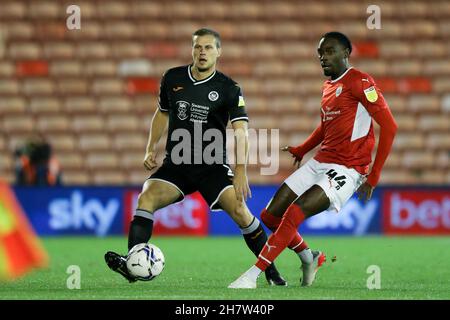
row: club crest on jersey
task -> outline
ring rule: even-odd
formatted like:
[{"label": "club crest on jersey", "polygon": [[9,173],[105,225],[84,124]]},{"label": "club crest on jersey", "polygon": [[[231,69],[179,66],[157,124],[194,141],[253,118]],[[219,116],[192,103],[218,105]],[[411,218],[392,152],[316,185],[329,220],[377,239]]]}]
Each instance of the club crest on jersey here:
[{"label": "club crest on jersey", "polygon": [[219,98],[219,94],[215,91],[211,91],[208,95],[209,100],[211,101],[215,101]]},{"label": "club crest on jersey", "polygon": [[336,97],[338,97],[342,92],[342,86],[339,86],[336,91]]},{"label": "club crest on jersey", "polygon": [[190,105],[188,102],[184,101],[178,101],[176,102],[177,108],[177,115],[180,120],[184,120],[188,118],[187,111],[189,107],[190,109]]},{"label": "club crest on jersey", "polygon": [[364,93],[368,101],[372,103],[377,101],[378,97],[378,95],[376,90],[373,86],[364,90]]}]

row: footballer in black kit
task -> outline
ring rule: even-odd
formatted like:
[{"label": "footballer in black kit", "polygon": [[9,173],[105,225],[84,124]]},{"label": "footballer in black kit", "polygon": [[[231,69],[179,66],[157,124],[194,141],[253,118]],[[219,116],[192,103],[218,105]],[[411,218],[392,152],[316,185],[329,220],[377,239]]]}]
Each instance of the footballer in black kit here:
[{"label": "footballer in black kit", "polygon": [[[224,210],[237,224],[249,249],[257,256],[267,241],[267,236],[258,219],[251,214],[245,203],[247,196],[251,195],[246,173],[246,164],[248,153],[248,117],[245,110],[245,103],[240,86],[230,78],[216,70],[216,62],[221,53],[221,43],[219,34],[211,29],[200,29],[193,33],[192,42],[193,64],[170,69],[164,75],[161,81],[158,106],[153,117],[143,165],[149,170],[156,168],[156,145],[167,127],[166,155],[162,165],[145,181],[130,228],[128,238],[128,250],[139,243],[147,243],[151,238],[154,218],[153,213],[157,210],[184,199],[185,195],[199,191],[212,210]],[[105,259],[110,269],[119,273],[131,282],[136,281],[126,268],[126,257],[109,250],[105,255]],[[234,175],[229,165],[226,152],[226,127],[230,120],[236,141],[236,162]],[[266,271],[266,279],[270,285],[287,286],[273,263]]]},{"label": "footballer in black kit", "polygon": [[[160,98],[158,107],[160,111],[167,112],[169,117],[168,134],[166,145],[166,156],[162,166],[148,179],[158,179],[172,183],[179,189],[183,196],[198,190],[205,199],[212,210],[221,209],[217,202],[219,194],[225,188],[233,185],[232,181],[233,173],[228,163],[226,151],[226,129],[228,121],[232,123],[236,121],[249,121],[245,109],[245,104],[241,89],[233,80],[217,70],[209,77],[200,81],[195,80],[191,73],[191,65],[171,69],[166,72],[161,82]],[[185,130],[188,141],[178,140],[174,134],[177,129],[180,134]],[[209,133],[210,139],[202,138]],[[183,143],[185,148],[176,148]],[[207,151],[209,145],[211,152]],[[220,138],[215,140],[218,134]]]}]

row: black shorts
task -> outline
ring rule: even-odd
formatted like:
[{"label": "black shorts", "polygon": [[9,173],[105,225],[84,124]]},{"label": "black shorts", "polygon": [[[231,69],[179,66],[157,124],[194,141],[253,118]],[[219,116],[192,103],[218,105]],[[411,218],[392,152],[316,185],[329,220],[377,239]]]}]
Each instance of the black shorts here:
[{"label": "black shorts", "polygon": [[220,210],[222,209],[218,202],[220,196],[223,191],[233,185],[232,181],[233,173],[229,166],[224,164],[200,165],[176,165],[166,159],[160,168],[147,179],[150,180],[160,180],[172,184],[180,191],[182,195],[177,201],[178,202],[183,200],[185,196],[194,192],[199,191],[208,204],[211,210]]}]

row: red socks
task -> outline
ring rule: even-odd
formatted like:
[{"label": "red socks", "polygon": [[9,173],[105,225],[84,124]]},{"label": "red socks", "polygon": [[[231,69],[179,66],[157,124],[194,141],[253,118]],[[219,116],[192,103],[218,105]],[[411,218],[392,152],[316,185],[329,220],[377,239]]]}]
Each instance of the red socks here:
[{"label": "red socks", "polygon": [[[274,233],[280,224],[282,219],[283,218],[272,215],[265,209],[261,212],[261,219],[265,225],[266,226]],[[309,248],[307,244],[301,236],[298,231],[297,231],[294,236],[294,237],[290,243],[289,242],[288,248],[289,248],[297,253],[301,252],[302,251],[307,248]],[[297,206],[296,204],[292,204],[287,210],[287,211],[291,210],[295,210],[295,208],[290,207]]]},{"label": "red socks", "polygon": [[304,220],[305,216],[300,207],[293,203],[286,211],[281,219],[271,215],[264,209],[260,217],[269,229],[276,228],[277,220],[279,225],[275,232],[270,236],[259,256],[256,266],[263,271],[267,268],[287,246],[297,252],[299,252],[308,247],[307,245],[303,240],[297,230],[299,226]]}]

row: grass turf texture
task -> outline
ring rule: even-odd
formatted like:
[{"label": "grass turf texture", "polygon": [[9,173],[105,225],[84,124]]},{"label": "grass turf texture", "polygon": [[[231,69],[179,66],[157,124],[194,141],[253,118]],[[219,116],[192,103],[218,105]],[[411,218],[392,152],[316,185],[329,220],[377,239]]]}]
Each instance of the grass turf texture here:
[{"label": "grass turf texture", "polygon": [[[102,238],[80,237],[62,238],[44,238],[43,243],[52,258],[49,269],[35,271],[25,277],[13,282],[0,283],[0,299],[168,299],[172,300],[193,299],[332,299],[450,299],[450,237],[365,237],[361,238],[339,237],[307,237],[309,245],[324,251],[327,255],[327,263],[320,270],[316,281],[312,287],[304,288],[299,286],[300,266],[299,258],[287,249],[276,261],[277,266],[289,283],[289,287],[268,287],[263,275],[259,278],[257,290],[228,290],[227,285],[255,262],[241,237],[183,238],[171,238],[161,237],[153,238],[152,242],[162,249],[166,258],[165,270],[158,278],[150,282],[138,282],[130,285],[119,275],[109,270],[103,260],[104,253],[108,250],[124,251],[127,239],[120,237]],[[78,265],[81,270],[81,290],[68,290],[65,284],[70,275],[66,271],[69,265]],[[366,269],[372,264],[381,268],[381,290],[368,290],[366,285],[369,274]],[[330,258],[337,256],[336,262],[332,263]]]}]

